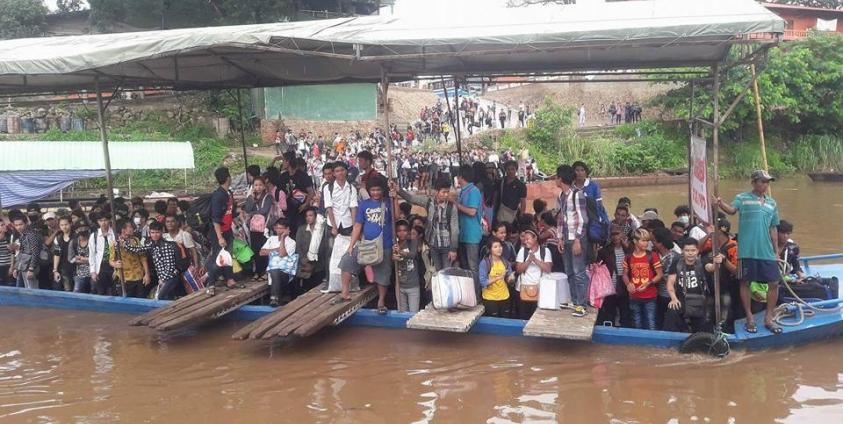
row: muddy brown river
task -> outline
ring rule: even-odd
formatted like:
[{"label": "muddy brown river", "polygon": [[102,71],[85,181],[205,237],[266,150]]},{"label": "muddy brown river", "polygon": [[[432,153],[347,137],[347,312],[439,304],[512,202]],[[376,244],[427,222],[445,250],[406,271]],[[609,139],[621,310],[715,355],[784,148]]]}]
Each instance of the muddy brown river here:
[{"label": "muddy brown river", "polygon": [[[843,339],[796,348],[761,352],[734,352],[725,360],[680,355],[672,351],[522,338],[448,334],[365,328],[331,328],[310,339],[282,345],[233,341],[228,338],[241,324],[223,322],[176,334],[160,335],[148,329],[128,327],[124,315],[0,307],[0,322],[5,332],[0,342],[0,423],[259,423],[278,422],[395,423],[559,422],[574,423],[632,422],[641,423],[843,423]],[[842,252],[843,185],[811,185],[804,181],[782,181],[773,186],[784,217],[796,223],[796,237],[807,254]],[[684,197],[679,186],[605,190],[608,205],[624,194],[632,198],[635,212],[652,205],[667,213]],[[724,197],[731,197],[743,184],[728,183],[723,188]]]}]

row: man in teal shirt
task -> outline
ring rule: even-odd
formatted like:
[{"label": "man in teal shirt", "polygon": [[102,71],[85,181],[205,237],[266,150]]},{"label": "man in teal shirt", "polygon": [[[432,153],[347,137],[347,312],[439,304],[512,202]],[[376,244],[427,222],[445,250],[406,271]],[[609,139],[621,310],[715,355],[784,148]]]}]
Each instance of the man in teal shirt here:
[{"label": "man in teal shirt", "polygon": [[479,262],[479,245],[483,235],[482,224],[482,194],[480,189],[473,184],[474,178],[474,171],[472,167],[467,165],[461,165],[457,179],[460,189],[458,197],[452,201],[458,210],[459,229],[459,258],[462,269],[473,270],[476,288],[479,292],[478,266]]},{"label": "man in teal shirt", "polygon": [[751,310],[750,282],[765,282],[769,284],[766,301],[765,327],[774,334],[780,334],[783,330],[773,321],[773,312],[777,304],[778,284],[781,277],[776,254],[778,250],[778,235],[777,226],[780,220],[776,202],[768,193],[770,182],[776,180],[764,170],[756,170],[751,175],[752,191],[738,194],[731,205],[725,203],[718,197],[715,202],[724,212],[733,215],[739,212],[738,255],[741,300],[747,317],[746,331],[754,334],[757,330]]}]

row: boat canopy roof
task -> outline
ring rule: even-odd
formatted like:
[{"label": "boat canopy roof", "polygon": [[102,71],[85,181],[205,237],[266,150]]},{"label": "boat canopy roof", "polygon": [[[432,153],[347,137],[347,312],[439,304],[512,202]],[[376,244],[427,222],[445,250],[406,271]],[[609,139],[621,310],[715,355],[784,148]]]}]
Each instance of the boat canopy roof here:
[{"label": "boat canopy roof", "polygon": [[446,13],[432,9],[429,16],[371,16],[312,21],[62,37],[19,39],[0,42],[0,94],[70,91],[93,88],[97,78],[102,89],[158,86],[176,89],[193,89],[276,86],[299,84],[379,81],[384,70],[394,82],[430,75],[497,75],[567,71],[645,69],[715,64],[724,60],[732,44],[750,41],[775,41],[785,28],[785,21],[752,0],[658,0],[509,8],[481,8],[471,13]]},{"label": "boat canopy roof", "polygon": [[[0,173],[31,171],[100,171],[105,169],[102,142],[46,141],[4,141],[0,147],[3,153],[0,157]],[[190,142],[140,142],[113,142],[109,144],[111,169],[116,170],[133,170],[194,169],[193,149]]]}]

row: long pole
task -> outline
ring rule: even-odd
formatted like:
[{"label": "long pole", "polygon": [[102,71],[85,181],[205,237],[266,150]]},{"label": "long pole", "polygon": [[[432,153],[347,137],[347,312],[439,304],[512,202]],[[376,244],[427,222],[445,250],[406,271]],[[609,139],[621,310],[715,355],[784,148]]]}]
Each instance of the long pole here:
[{"label": "long pole", "polygon": [[245,136],[245,128],[243,117],[241,98],[240,89],[237,89],[236,92],[237,93],[236,97],[238,113],[239,121],[239,129],[243,153],[244,167],[244,172],[248,165],[247,151],[246,147]]},{"label": "long pole", "polygon": [[[452,129],[456,130],[458,127],[454,125],[454,117],[451,106],[448,93],[447,92],[447,88],[445,84],[444,76],[441,76],[441,80],[444,94],[445,96],[449,119],[449,123]],[[457,137],[455,131],[455,138]]]},{"label": "long pole", "polygon": [[[714,196],[719,198],[719,136],[720,122],[719,99],[720,90],[719,71],[719,65],[715,64],[713,68],[714,81],[713,82],[713,134],[713,150]],[[720,299],[720,265],[714,262],[714,278],[715,312],[715,328],[719,328],[721,320]],[[720,246],[719,239],[719,230],[716,218],[717,214],[716,210],[712,207],[710,221],[715,227],[712,237],[712,250],[713,254],[719,251]]]},{"label": "long pole", "polygon": [[[390,186],[394,185],[393,162],[393,155],[392,150],[393,146],[393,142],[391,138],[391,129],[389,109],[388,96],[389,79],[384,69],[381,67],[381,100],[384,110],[384,117],[386,128],[387,173],[387,176],[390,182]],[[398,270],[396,262],[393,259],[393,266],[395,281],[395,289],[396,303],[400,303],[400,283]],[[395,228],[395,221],[394,216],[389,223],[392,230],[393,242],[393,246],[397,246],[397,236]],[[397,209],[397,198],[390,198],[393,214]],[[384,253],[392,257],[392,251]]]},{"label": "long pole", "polygon": [[759,136],[763,170],[768,171],[768,163],[767,159],[765,137],[762,115],[761,99],[757,81],[755,64],[754,63],[750,65],[752,80],[753,92],[754,96],[758,130]]},{"label": "long pole", "polygon": [[456,107],[455,115],[456,125],[456,133],[455,131],[456,138],[458,158],[458,165],[462,166],[462,154],[461,133],[461,129],[459,111],[460,113],[459,92],[459,84],[458,80],[454,78],[455,97]]},{"label": "long pole", "polygon": [[[695,215],[693,210],[691,180],[692,182],[692,170],[691,147],[692,139],[691,137],[695,135],[694,129],[695,125],[694,114],[695,90],[695,80],[690,81],[691,90],[688,121],[689,131],[689,135],[687,151],[688,171],[688,205],[691,210],[691,218]],[[692,221],[691,225],[693,225]]]},{"label": "long pole", "polygon": [[[111,213],[113,218],[115,212],[114,199],[113,182],[111,169],[110,156],[104,117],[104,109],[98,76],[95,80],[95,84],[97,107],[97,113],[100,136],[102,142],[106,175],[108,195]],[[127,296],[123,269],[121,267],[118,271],[120,276],[122,297]],[[117,261],[121,261],[121,253],[119,247],[115,251]],[[107,235],[103,235],[107,243]]]}]

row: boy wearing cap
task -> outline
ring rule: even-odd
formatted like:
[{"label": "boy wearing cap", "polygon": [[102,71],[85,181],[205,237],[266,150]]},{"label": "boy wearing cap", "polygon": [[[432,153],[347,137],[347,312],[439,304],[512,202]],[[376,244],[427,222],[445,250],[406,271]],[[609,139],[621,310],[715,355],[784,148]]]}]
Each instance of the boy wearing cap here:
[{"label": "boy wearing cap", "polygon": [[732,215],[739,213],[738,253],[739,262],[738,273],[741,282],[740,293],[742,303],[747,317],[745,326],[748,333],[758,332],[752,313],[749,284],[753,282],[764,282],[770,285],[767,295],[767,308],[765,316],[765,327],[774,334],[779,334],[783,331],[773,320],[773,312],[777,304],[778,282],[781,277],[776,254],[778,250],[778,233],[777,226],[780,222],[776,201],[768,194],[769,182],[776,180],[764,170],[756,170],[751,175],[752,190],[737,195],[731,204],[724,203],[720,197],[716,198],[716,204],[726,213]]}]

